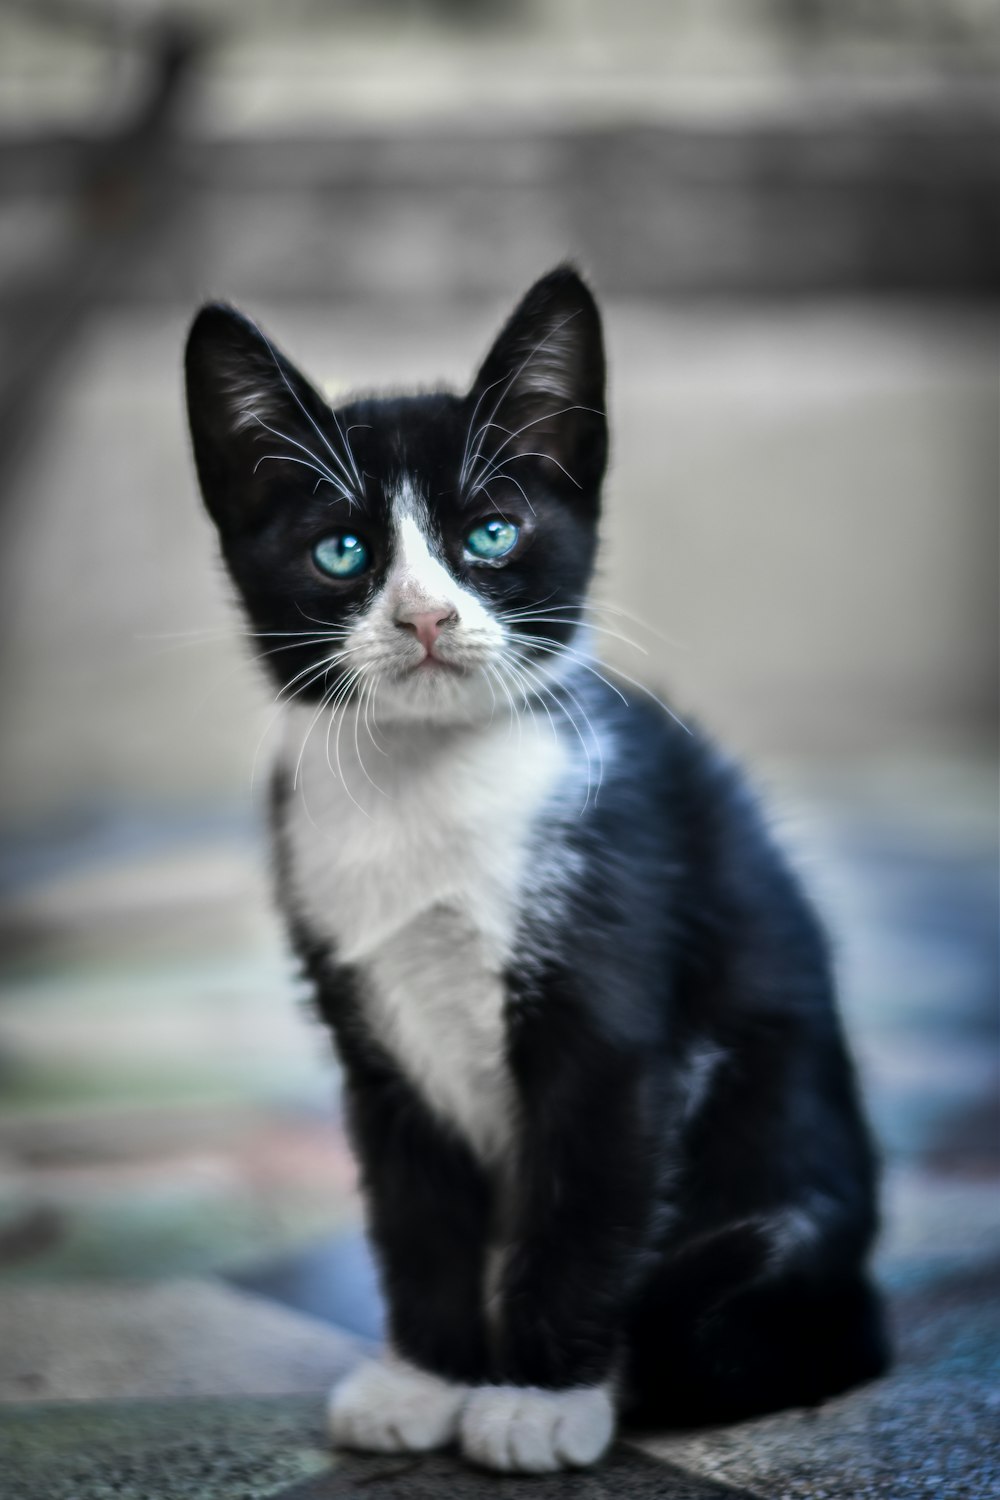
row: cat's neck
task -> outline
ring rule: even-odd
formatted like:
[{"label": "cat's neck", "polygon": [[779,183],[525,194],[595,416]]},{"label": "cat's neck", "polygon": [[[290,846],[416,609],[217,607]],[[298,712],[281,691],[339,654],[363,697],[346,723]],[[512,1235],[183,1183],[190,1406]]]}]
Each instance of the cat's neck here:
[{"label": "cat's neck", "polygon": [[514,800],[542,780],[549,781],[555,768],[567,759],[567,744],[550,715],[540,707],[520,705],[515,712],[506,704],[491,717],[471,723],[443,724],[400,721],[376,722],[359,707],[350,706],[331,719],[309,705],[290,705],[286,713],[280,759],[287,781],[302,794],[305,805],[318,819],[321,807],[326,817],[340,819],[358,814],[379,821],[404,816],[411,807],[434,805],[444,818],[463,804],[463,791],[474,800],[479,788]]}]

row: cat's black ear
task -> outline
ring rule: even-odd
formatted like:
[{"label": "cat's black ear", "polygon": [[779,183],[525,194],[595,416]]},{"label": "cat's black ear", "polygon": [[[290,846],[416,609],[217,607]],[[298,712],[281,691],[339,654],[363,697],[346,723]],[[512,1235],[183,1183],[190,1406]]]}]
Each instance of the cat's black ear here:
[{"label": "cat's black ear", "polygon": [[188,416],[200,486],[206,506],[221,530],[228,532],[254,525],[283,484],[314,482],[308,466],[315,464],[315,474],[321,477],[323,466],[331,466],[325,429],[330,409],[317,391],[252,321],[227,304],[205,304],[194,320],[186,343],[185,366]]},{"label": "cat's black ear", "polygon": [[536,457],[547,480],[571,494],[576,490],[594,497],[607,462],[607,427],[605,411],[605,362],[600,316],[592,294],[574,268],[561,265],[533,285],[511,315],[485,359],[470,392],[470,450],[483,456],[494,454],[497,465],[513,457]]}]

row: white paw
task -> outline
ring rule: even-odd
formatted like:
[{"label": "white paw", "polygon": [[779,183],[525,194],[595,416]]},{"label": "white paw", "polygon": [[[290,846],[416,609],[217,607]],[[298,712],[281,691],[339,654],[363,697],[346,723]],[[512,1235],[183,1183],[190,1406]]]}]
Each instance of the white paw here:
[{"label": "white paw", "polygon": [[514,1472],[539,1473],[592,1464],[604,1453],[614,1432],[614,1409],[608,1390],[603,1387],[580,1387],[556,1392],[532,1387],[488,1386],[472,1390],[462,1413],[460,1431],[462,1450],[467,1458],[487,1468]]},{"label": "white paw", "polygon": [[446,1445],[457,1435],[459,1414],[469,1388],[451,1383],[389,1354],[385,1359],[365,1361],[334,1387],[327,1404],[331,1431],[336,1445],[378,1452],[425,1451]]}]

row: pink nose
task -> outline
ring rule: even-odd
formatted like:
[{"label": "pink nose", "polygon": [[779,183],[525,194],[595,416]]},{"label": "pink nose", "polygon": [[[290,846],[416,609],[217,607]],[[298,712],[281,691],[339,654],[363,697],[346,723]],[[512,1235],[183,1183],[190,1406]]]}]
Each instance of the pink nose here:
[{"label": "pink nose", "polygon": [[439,607],[429,611],[406,612],[396,617],[396,625],[403,629],[411,630],[427,653],[431,654],[433,645],[441,631],[442,627],[457,620],[457,613],[453,610],[449,611]]}]

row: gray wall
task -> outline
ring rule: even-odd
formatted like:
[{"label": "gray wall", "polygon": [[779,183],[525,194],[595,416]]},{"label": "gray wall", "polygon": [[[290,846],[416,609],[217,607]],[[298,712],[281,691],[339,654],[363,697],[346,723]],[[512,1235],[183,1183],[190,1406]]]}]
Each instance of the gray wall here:
[{"label": "gray wall", "polygon": [[374,35],[322,25],[306,6],[284,27],[275,6],[254,6],[257,30],[228,32],[173,109],[134,129],[145,76],[136,42],[109,69],[106,42],[37,30],[42,7],[2,17],[0,162],[0,490],[3,499],[0,814],[17,817],[95,799],[236,795],[246,784],[268,703],[244,658],[192,482],[181,415],[179,353],[190,311],[206,293],[242,300],[310,371],[340,387],[466,379],[500,318],[528,281],[568,253],[590,271],[608,316],[614,449],[599,597],[639,619],[604,614],[607,655],[745,748],[776,755],[923,755],[989,749],[996,732],[998,411],[999,111],[980,23],[941,39],[911,27],[888,80],[884,40],[804,29],[798,6],[715,10],[716,27],[659,34],[655,7],[636,5],[619,28],[609,8],[552,5],[525,9],[507,32],[428,28]]},{"label": "gray wall", "polygon": [[[879,304],[688,308],[611,298],[607,305],[615,444],[599,595],[647,624],[609,613],[601,623],[646,647],[648,658],[608,636],[608,654],[628,672],[672,689],[677,703],[745,747],[777,754],[939,753],[988,743],[995,723],[997,378],[995,327],[980,311]],[[84,341],[49,409],[48,432],[22,477],[3,559],[5,604],[3,794],[7,813],[91,796],[195,795],[243,792],[266,711],[266,699],[236,640],[210,531],[195,496],[181,418],[178,355],[188,309],[107,315]],[[494,302],[474,309],[258,306],[279,341],[332,386],[465,379],[505,308]],[[202,629],[210,633],[195,643],[163,637]]]}]

